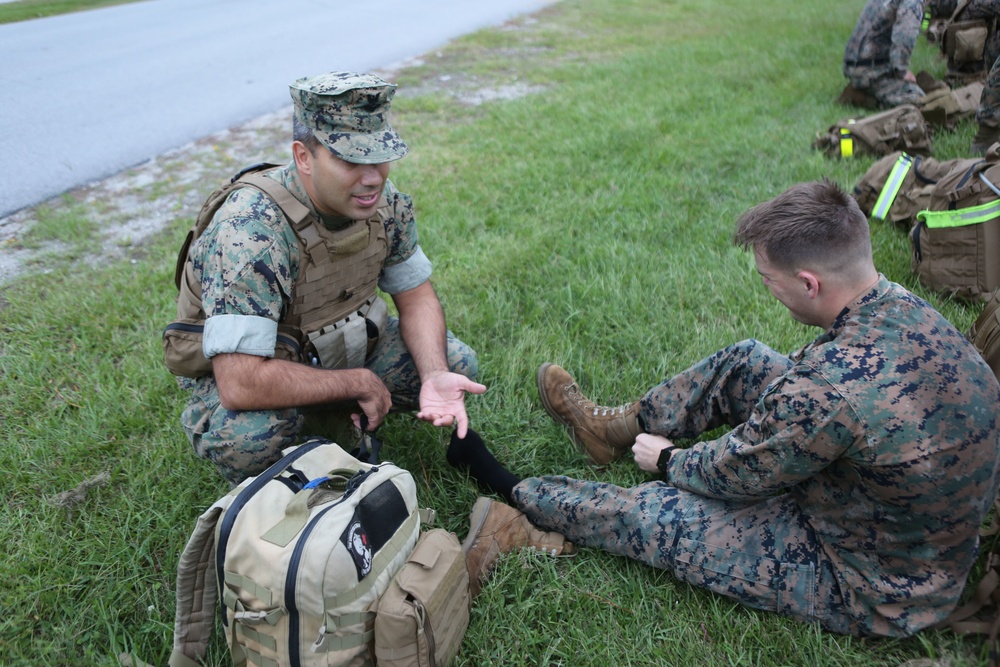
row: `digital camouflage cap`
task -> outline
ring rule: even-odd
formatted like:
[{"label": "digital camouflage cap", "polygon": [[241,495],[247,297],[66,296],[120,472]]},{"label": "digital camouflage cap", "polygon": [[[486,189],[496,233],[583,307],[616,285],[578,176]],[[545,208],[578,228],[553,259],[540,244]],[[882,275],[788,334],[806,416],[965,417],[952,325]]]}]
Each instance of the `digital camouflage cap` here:
[{"label": "digital camouflage cap", "polygon": [[312,131],[316,138],[337,156],[348,162],[363,164],[376,164],[399,159],[407,154],[408,148],[388,122],[388,113],[396,86],[374,75],[348,72],[334,72],[316,76],[297,79],[290,87],[295,118]]}]

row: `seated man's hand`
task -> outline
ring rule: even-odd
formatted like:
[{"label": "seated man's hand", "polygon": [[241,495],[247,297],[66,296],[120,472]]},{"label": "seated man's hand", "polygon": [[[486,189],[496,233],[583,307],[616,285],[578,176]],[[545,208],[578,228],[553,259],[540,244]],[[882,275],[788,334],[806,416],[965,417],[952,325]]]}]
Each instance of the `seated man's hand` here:
[{"label": "seated man's hand", "polygon": [[421,386],[419,398],[420,409],[416,416],[420,419],[431,422],[435,426],[449,426],[456,423],[458,438],[465,438],[468,426],[468,421],[464,401],[465,392],[481,394],[487,390],[486,386],[472,381],[463,375],[449,372],[439,372],[424,379]]},{"label": "seated man's hand", "polygon": [[652,473],[658,473],[660,472],[657,466],[658,459],[661,451],[665,448],[674,446],[673,442],[666,437],[645,433],[637,435],[636,441],[632,448],[635,462],[641,470]]}]

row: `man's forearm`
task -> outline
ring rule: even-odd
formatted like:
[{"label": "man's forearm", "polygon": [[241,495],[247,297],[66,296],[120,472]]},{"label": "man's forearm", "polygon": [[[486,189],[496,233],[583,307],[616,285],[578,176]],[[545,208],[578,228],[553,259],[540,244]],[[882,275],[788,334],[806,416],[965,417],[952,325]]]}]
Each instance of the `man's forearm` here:
[{"label": "man's forearm", "polygon": [[382,384],[375,375],[366,369],[327,370],[280,359],[271,359],[242,354],[219,354],[211,360],[223,407],[232,410],[272,410],[361,399],[376,389],[374,384]]},{"label": "man's forearm", "polygon": [[446,349],[447,331],[443,309],[430,283],[426,282],[416,288],[394,296],[394,301],[399,311],[400,331],[407,348],[412,356],[421,379],[425,380],[427,375],[448,370]]}]

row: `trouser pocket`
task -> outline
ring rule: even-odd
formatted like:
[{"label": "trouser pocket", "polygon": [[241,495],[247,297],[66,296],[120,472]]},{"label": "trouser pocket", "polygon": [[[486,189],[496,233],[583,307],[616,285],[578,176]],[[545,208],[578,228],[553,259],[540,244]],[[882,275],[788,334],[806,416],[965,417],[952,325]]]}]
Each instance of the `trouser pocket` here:
[{"label": "trouser pocket", "polygon": [[735,599],[748,606],[778,613],[806,621],[815,620],[816,586],[816,567],[814,563],[802,564],[784,562],[762,555],[740,551],[691,539],[679,538],[675,548],[674,573],[678,579]]}]

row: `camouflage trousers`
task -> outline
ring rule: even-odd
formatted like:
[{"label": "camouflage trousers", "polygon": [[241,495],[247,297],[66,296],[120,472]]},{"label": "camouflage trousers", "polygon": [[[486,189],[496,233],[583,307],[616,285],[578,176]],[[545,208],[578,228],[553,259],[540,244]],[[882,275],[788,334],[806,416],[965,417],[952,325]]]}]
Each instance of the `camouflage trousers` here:
[{"label": "camouflage trousers", "polygon": [[[835,569],[796,503],[787,495],[752,501],[731,501],[701,496],[657,481],[630,488],[557,476],[526,478],[514,487],[513,496],[518,507],[540,528],[559,532],[578,545],[597,548],[670,571],[680,580],[735,599],[745,605],[786,615],[805,622],[816,622],[833,632],[864,634],[840,592]],[[641,400],[641,413],[648,431],[671,437],[692,437],[717,426],[744,422],[766,386],[794,365],[789,358],[754,340],[747,340],[718,352],[649,391]]]},{"label": "camouflage trousers", "polygon": [[[197,454],[212,461],[221,474],[234,486],[246,478],[260,473],[279,458],[283,449],[301,442],[300,434],[308,428],[308,436],[320,435],[343,444],[358,437],[350,421],[350,413],[360,411],[356,403],[336,404],[307,408],[255,411],[232,411],[222,407],[217,386],[213,376],[209,375],[195,380],[181,378],[182,386],[191,390],[191,396],[181,416],[181,423]],[[393,411],[417,409],[419,403],[420,379],[414,362],[402,339],[397,318],[390,317],[377,345],[364,365],[384,382],[392,397]],[[450,371],[475,379],[478,371],[478,360],[475,352],[449,331],[447,335],[447,354]]]},{"label": "camouflage trousers", "polygon": [[979,125],[986,127],[1000,130],[1000,56],[993,63],[989,71],[980,100],[980,104],[977,110],[976,119]]},{"label": "camouflage trousers", "polygon": [[885,74],[858,68],[851,72],[848,78],[852,86],[859,91],[865,92],[875,98],[881,108],[891,108],[904,104],[913,104],[925,93],[916,83],[907,81],[890,74]]}]

